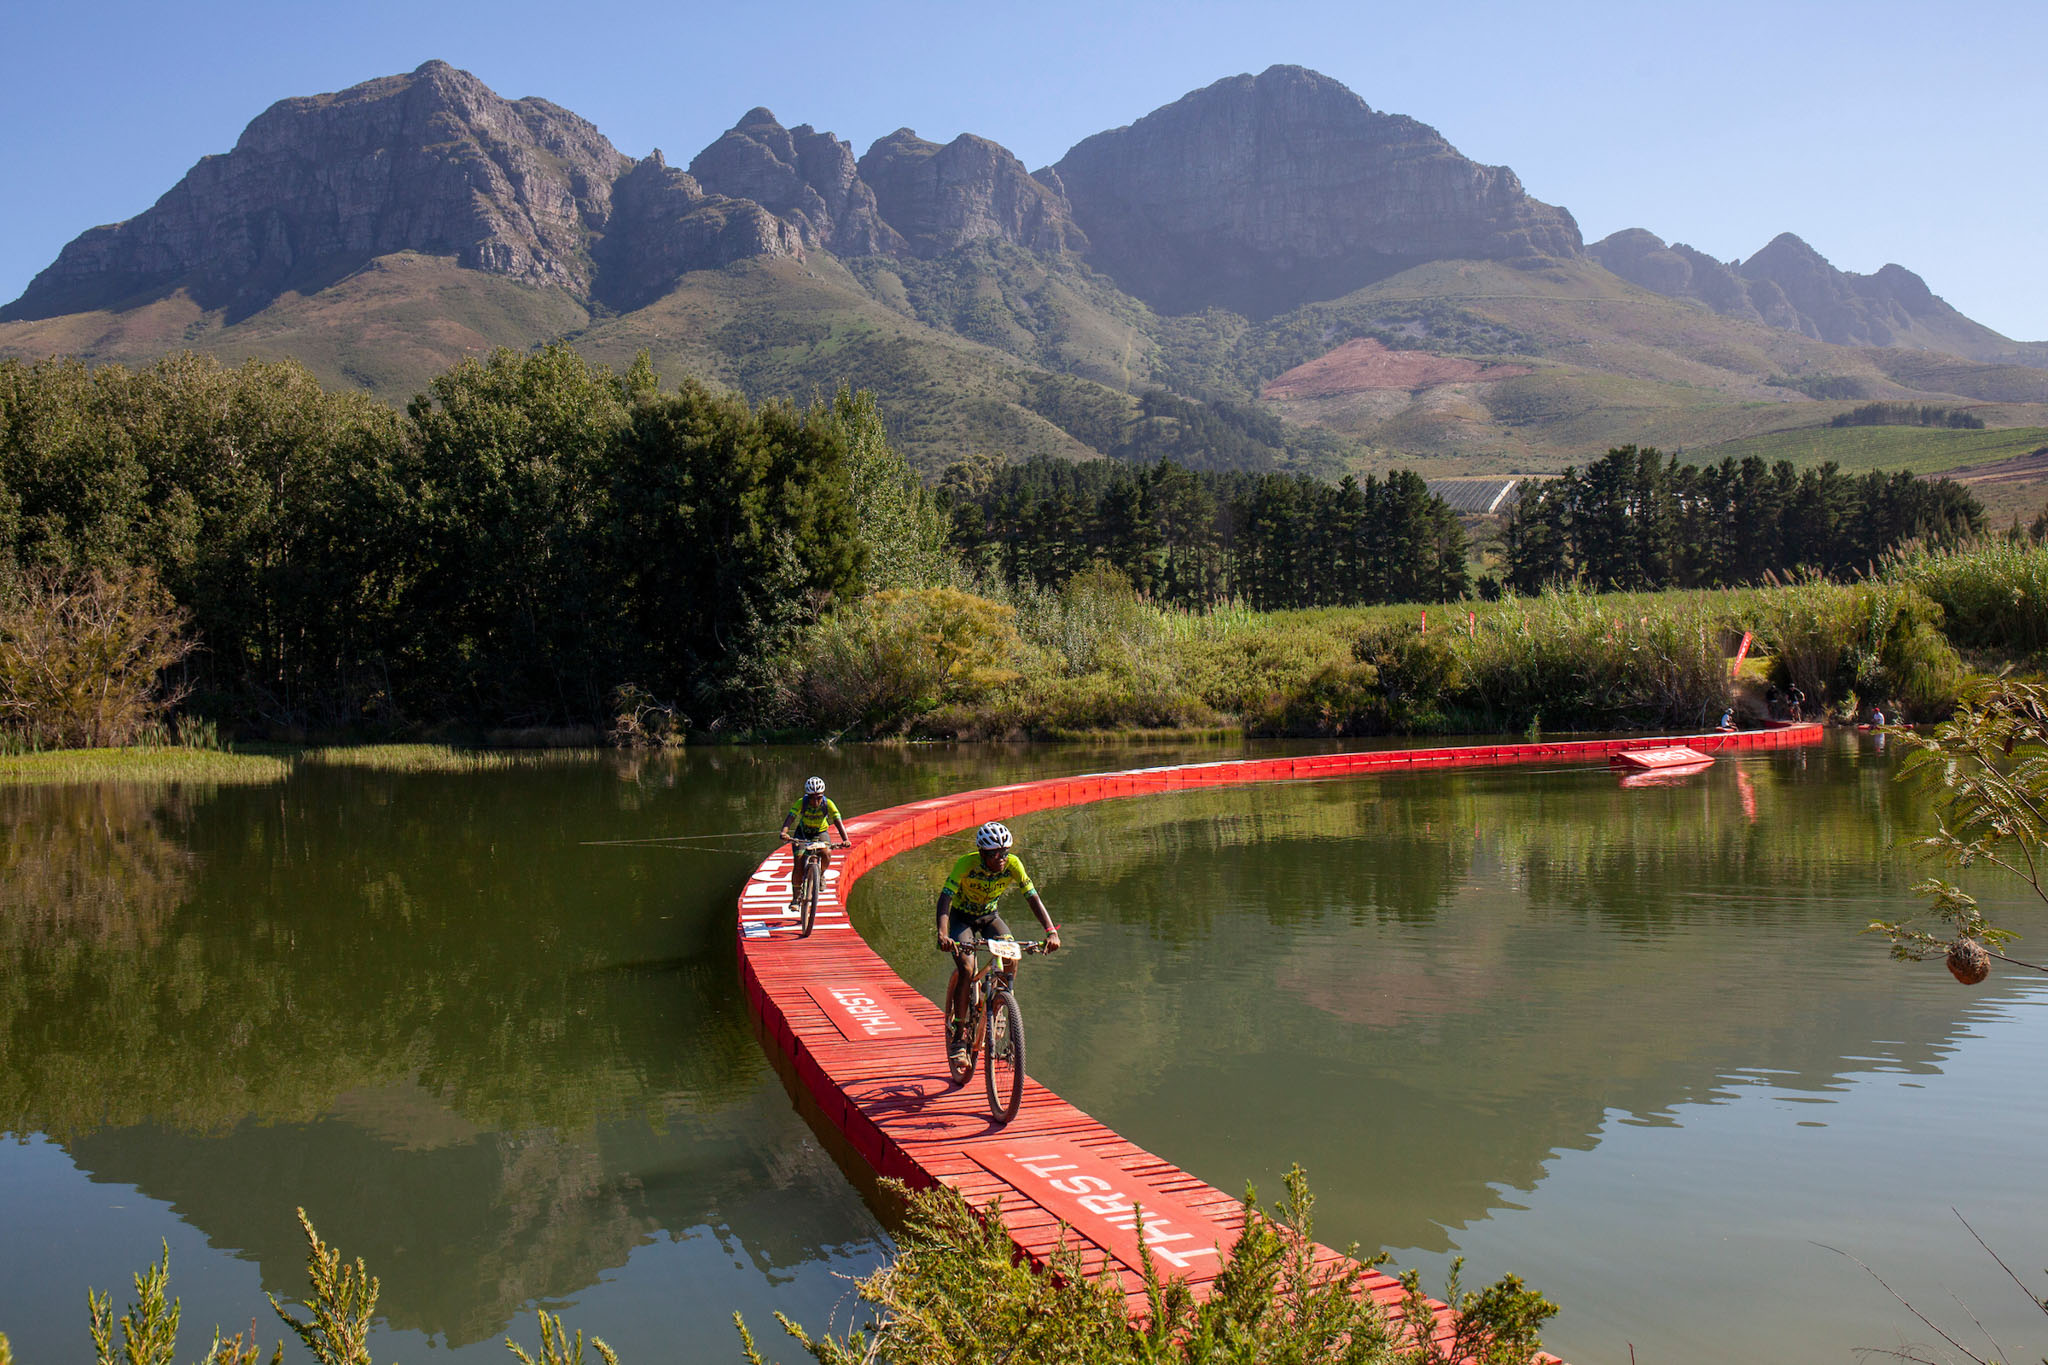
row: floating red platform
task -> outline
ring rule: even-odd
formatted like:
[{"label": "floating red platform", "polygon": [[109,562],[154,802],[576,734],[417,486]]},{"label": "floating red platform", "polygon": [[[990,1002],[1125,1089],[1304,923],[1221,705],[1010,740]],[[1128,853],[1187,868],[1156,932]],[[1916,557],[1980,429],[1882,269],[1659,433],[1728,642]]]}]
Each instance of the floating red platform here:
[{"label": "floating red platform", "polygon": [[1610,761],[1614,765],[1636,770],[1695,769],[1713,763],[1713,758],[1690,747],[1679,746],[1630,750],[1613,755]]}]

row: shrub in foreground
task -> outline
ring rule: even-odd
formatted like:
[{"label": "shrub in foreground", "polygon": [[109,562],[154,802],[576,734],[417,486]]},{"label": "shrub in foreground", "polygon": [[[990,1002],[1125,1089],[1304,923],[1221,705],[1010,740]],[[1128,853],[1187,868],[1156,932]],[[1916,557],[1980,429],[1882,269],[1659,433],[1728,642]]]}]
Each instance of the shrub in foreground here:
[{"label": "shrub in foreground", "polygon": [[[1145,1255],[1146,1309],[1134,1322],[1119,1277],[1108,1270],[1092,1276],[1078,1251],[1065,1244],[1037,1271],[1018,1261],[998,1207],[980,1215],[956,1192],[943,1187],[914,1194],[897,1182],[884,1182],[907,1206],[897,1257],[859,1283],[859,1295],[878,1315],[845,1338],[817,1337],[778,1313],[783,1328],[821,1365],[1056,1365],[1236,1365],[1283,1360],[1298,1365],[1528,1365],[1540,1349],[1540,1328],[1558,1309],[1510,1274],[1479,1292],[1462,1291],[1454,1262],[1447,1294],[1449,1320],[1439,1324],[1414,1272],[1402,1276],[1403,1301],[1393,1314],[1360,1290],[1367,1270],[1385,1257],[1359,1262],[1355,1245],[1339,1262],[1319,1264],[1313,1239],[1313,1198],[1298,1166],[1286,1176],[1286,1194],[1269,1216],[1246,1192],[1243,1228],[1208,1298],[1198,1302],[1183,1281],[1165,1281]],[[320,1365],[374,1365],[369,1340],[381,1287],[360,1258],[351,1262],[322,1240],[302,1209],[297,1214],[307,1241],[309,1297],[289,1305],[267,1295],[276,1316]],[[88,1291],[95,1365],[174,1365],[181,1311],[169,1293],[168,1246],[159,1261],[134,1278],[135,1303],[116,1321],[109,1295]],[[540,1310],[538,1354],[506,1339],[520,1365],[585,1365],[585,1335],[565,1333],[559,1316]],[[223,1338],[217,1327],[200,1365],[262,1365],[253,1322],[248,1334]],[[766,1365],[745,1322],[735,1313],[744,1360]],[[603,1365],[619,1365],[619,1356],[599,1337],[588,1342]],[[1410,1332],[1410,1322],[1450,1328],[1448,1334]],[[6,1338],[0,1334],[0,1365],[11,1365]],[[277,1343],[268,1365],[281,1365],[284,1345]]]},{"label": "shrub in foreground", "polygon": [[[1431,1321],[1431,1307],[1412,1272],[1403,1278],[1406,1299],[1394,1316],[1359,1290],[1368,1266],[1351,1256],[1334,1264],[1316,1264],[1311,1195],[1298,1167],[1287,1176],[1287,1193],[1269,1216],[1246,1194],[1243,1228],[1209,1298],[1198,1302],[1182,1281],[1165,1282],[1147,1258],[1145,1312],[1131,1320],[1120,1280],[1113,1272],[1091,1276],[1079,1253],[1064,1245],[1036,1272],[1018,1261],[998,1210],[978,1215],[956,1192],[941,1188],[908,1195],[908,1217],[897,1258],[860,1283],[861,1299],[878,1311],[874,1321],[842,1338],[814,1336],[778,1314],[785,1329],[819,1365],[973,1365],[1002,1361],[1088,1365],[1215,1365],[1275,1361],[1307,1365],[1435,1365],[1461,1359],[1488,1365],[1524,1365],[1540,1348],[1540,1327],[1557,1309],[1510,1275],[1479,1293],[1462,1292],[1452,1272],[1450,1338],[1415,1340],[1403,1323]],[[747,1326],[735,1316],[749,1365],[766,1364]]]}]

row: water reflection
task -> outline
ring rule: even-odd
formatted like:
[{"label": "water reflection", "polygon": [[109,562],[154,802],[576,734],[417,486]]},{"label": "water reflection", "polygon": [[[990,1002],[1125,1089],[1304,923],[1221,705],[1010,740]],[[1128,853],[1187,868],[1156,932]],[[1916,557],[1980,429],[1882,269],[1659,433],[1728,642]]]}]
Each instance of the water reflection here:
[{"label": "water reflection", "polygon": [[[821,770],[850,811],[1022,775],[1110,767],[1109,754],[1000,748],[831,751],[751,748],[536,764],[475,774],[302,769],[273,789],[0,788],[0,1132],[53,1136],[83,1174],[76,1186],[38,1182],[35,1215],[77,1227],[109,1206],[86,1182],[133,1187],[259,1270],[262,1286],[283,1295],[303,1290],[303,1252],[291,1210],[303,1204],[329,1238],[383,1276],[386,1322],[453,1346],[490,1341],[520,1308],[663,1272],[655,1244],[700,1241],[716,1251],[688,1262],[709,1279],[680,1297],[659,1281],[596,1327],[619,1345],[641,1338],[650,1353],[728,1329],[733,1306],[760,1320],[779,1307],[813,1319],[844,1290],[808,1270],[870,1265],[887,1244],[882,1229],[794,1111],[754,1037],[733,966],[731,899],[803,777]],[[0,1237],[0,1321],[25,1359],[59,1357],[80,1328],[71,1306],[87,1282],[69,1261]],[[155,1250],[154,1229],[129,1246],[93,1247],[93,1283],[118,1285]],[[203,1286],[191,1289],[187,1317],[236,1321],[250,1301],[208,1310]],[[621,847],[606,840],[727,835],[695,848]],[[0,1148],[0,1192],[8,1189],[5,1165],[36,1149]],[[0,1193],[0,1226],[31,1216]]]},{"label": "water reflection", "polygon": [[[1896,834],[1917,824],[1916,799],[1869,748],[1724,762],[1677,785],[1625,791],[1607,771],[1484,770],[1164,794],[1018,820],[1023,855],[1074,947],[1027,982],[1036,1072],[1087,1111],[1224,1188],[1272,1187],[1292,1160],[1325,1174],[1318,1187],[1331,1234],[1377,1246],[1448,1248],[1453,1229],[1486,1219],[1535,1187],[1556,1152],[1592,1149],[1612,1119],[1665,1124],[1679,1105],[1720,1102],[1762,1073],[1781,1091],[1825,1096],[1872,1069],[1931,1074],[1954,1048],[1974,999],[1893,964],[1856,932],[1875,915],[1909,913],[1919,870],[1892,854]],[[855,892],[856,921],[904,973],[934,995],[944,971],[924,942],[930,892],[950,850],[931,847],[897,859]]]}]

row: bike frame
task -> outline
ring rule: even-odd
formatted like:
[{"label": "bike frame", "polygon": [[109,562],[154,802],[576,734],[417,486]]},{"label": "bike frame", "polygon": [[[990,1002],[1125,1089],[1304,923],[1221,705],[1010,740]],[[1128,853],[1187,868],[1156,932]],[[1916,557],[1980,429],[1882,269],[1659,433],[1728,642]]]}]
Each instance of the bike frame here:
[{"label": "bike frame", "polygon": [[[793,851],[792,896],[802,915],[802,934],[807,937],[811,930],[816,898],[822,891],[823,862],[827,852],[837,845],[827,837],[807,838],[793,834],[787,837]],[[808,879],[814,876],[820,879],[819,885],[811,886]]]},{"label": "bike frame", "polygon": [[[1025,955],[1042,954],[1046,948],[1041,941],[971,939],[955,943],[951,951],[956,963],[968,971],[968,987],[970,1006],[968,1053],[970,1075],[981,1048],[990,996],[989,978],[994,975],[1002,975],[1006,989],[1013,989],[1016,972],[1015,962]],[[1014,944],[1020,952],[1008,968],[998,971],[998,964],[1006,960],[991,947],[993,943]],[[985,950],[991,954],[984,964],[977,955]]]}]

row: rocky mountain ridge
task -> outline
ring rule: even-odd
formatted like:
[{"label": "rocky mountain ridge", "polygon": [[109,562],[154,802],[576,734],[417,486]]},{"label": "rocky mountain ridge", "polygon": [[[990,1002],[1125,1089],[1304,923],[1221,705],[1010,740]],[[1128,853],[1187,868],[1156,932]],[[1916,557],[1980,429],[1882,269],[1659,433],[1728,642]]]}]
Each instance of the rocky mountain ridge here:
[{"label": "rocky mountain ridge", "polygon": [[1620,278],[1666,296],[1696,300],[1720,314],[1768,324],[1838,345],[1940,350],[1987,362],[2043,364],[2027,355],[2031,350],[1971,320],[1933,293],[1918,274],[1892,263],[1869,275],[1838,270],[1809,244],[1787,231],[1747,259],[1724,263],[1683,243],[1667,243],[1640,228],[1622,230],[1588,246],[1587,254]]},{"label": "rocky mountain ridge", "polygon": [[401,250],[453,257],[464,267],[550,287],[620,308],[661,296],[682,273],[749,258],[805,255],[934,257],[983,240],[1078,257],[1167,312],[1222,305],[1259,317],[1384,276],[1422,259],[1577,257],[1582,243],[1569,213],[1529,198],[1511,170],[1473,164],[1422,123],[1376,112],[1338,83],[1295,66],[1218,82],[1124,128],[1093,137],[1035,176],[1001,144],[967,133],[941,146],[900,128],[856,158],[847,142],[803,124],[786,129],[768,109],[752,109],[680,171],[656,154],[637,161],[619,152],[588,122],[541,99],[505,100],[468,73],[438,61],[333,94],[281,101],[257,118],[231,152],[206,158],[148,211],[76,238],[0,317],[14,321],[121,308],[183,288],[204,306],[251,310],[287,291],[316,289],[369,260]]},{"label": "rocky mountain ridge", "polygon": [[1531,199],[1511,169],[1472,163],[1429,127],[1409,117],[1379,113],[1338,82],[1299,67],[1276,66],[1259,75],[1222,80],[1119,129],[1090,137],[1068,152],[1054,169],[1094,247],[1090,262],[1162,312],[1181,313],[1216,305],[1259,318],[1318,298],[1335,298],[1427,259],[1576,259],[1582,238],[1569,211]]}]

